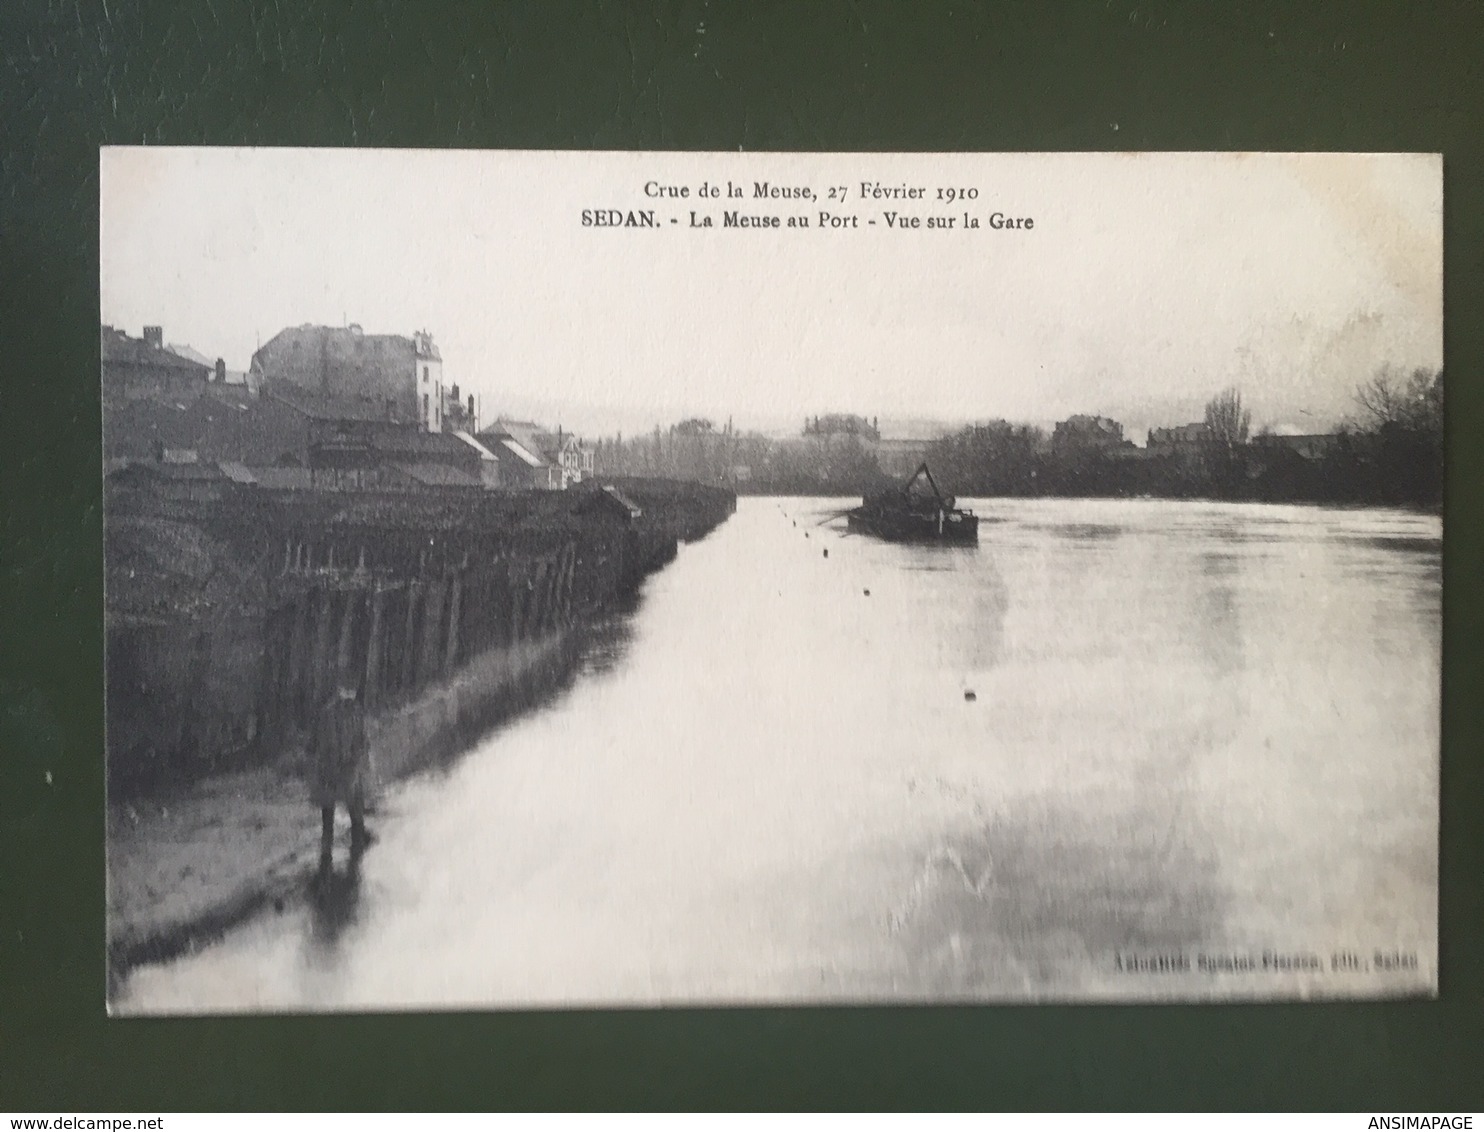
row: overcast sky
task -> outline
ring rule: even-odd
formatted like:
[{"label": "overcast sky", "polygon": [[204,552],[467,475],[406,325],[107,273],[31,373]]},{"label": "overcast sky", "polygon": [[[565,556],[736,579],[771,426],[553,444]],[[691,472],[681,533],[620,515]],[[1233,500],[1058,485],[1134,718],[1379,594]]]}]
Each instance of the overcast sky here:
[{"label": "overcast sky", "polygon": [[[166,337],[245,370],[257,345],[287,325],[360,323],[368,333],[432,332],[444,357],[445,379],[479,395],[482,415],[533,414],[581,431],[633,430],[695,414],[766,428],[792,427],[808,414],[847,410],[887,418],[1055,420],[1078,411],[1115,416],[1140,443],[1147,426],[1196,419],[1212,393],[1237,384],[1259,423],[1311,432],[1352,411],[1353,388],[1382,367],[1442,366],[1442,161],[1430,155],[861,155],[552,153],[163,148],[108,148],[102,155],[101,319],[138,336],[144,324],[162,323]],[[720,227],[729,207],[754,215],[855,214],[860,229],[739,230]],[[965,204],[859,200],[860,184],[973,187],[979,199]],[[660,230],[582,227],[583,208],[655,209]],[[850,190],[845,203],[752,199],[755,181]],[[951,231],[887,229],[885,211],[960,218]],[[697,201],[697,186],[730,180],[746,187],[746,200]],[[994,211],[1035,218],[1033,230],[991,231],[986,218]],[[691,188],[689,200],[646,200],[649,180]],[[717,228],[691,230],[690,210],[712,215]],[[962,231],[965,206],[984,226]]]}]

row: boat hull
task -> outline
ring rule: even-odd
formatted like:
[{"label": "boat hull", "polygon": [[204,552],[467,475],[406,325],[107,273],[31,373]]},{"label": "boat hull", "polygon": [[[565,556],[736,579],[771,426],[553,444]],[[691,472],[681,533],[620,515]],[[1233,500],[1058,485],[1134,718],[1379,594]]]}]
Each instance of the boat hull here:
[{"label": "boat hull", "polygon": [[912,514],[874,513],[858,509],[846,513],[848,529],[889,541],[932,544],[961,545],[978,545],[978,518],[974,515],[954,513],[941,516]]}]

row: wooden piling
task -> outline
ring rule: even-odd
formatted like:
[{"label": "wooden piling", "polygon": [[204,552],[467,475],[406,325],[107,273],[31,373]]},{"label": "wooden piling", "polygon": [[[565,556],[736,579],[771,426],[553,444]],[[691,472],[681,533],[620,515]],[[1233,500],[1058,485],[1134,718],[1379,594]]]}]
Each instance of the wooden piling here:
[{"label": "wooden piling", "polygon": [[361,594],[359,590],[351,588],[343,591],[342,596],[338,642],[336,650],[333,686],[337,687],[349,679],[353,638],[361,602]]},{"label": "wooden piling", "polygon": [[381,671],[384,593],[380,586],[373,581],[369,600],[370,604],[366,659],[363,680],[363,702],[368,710],[372,710],[381,703]]},{"label": "wooden piling", "polygon": [[408,584],[406,614],[402,645],[401,679],[398,690],[409,695],[416,688],[419,617],[422,601],[422,583],[418,580],[413,580]]},{"label": "wooden piling", "polygon": [[309,660],[310,675],[309,684],[311,689],[306,720],[313,717],[313,713],[324,703],[330,692],[330,678],[331,638],[333,618],[333,605],[332,594],[325,585],[315,586],[314,595],[315,625],[313,651]]},{"label": "wooden piling", "polygon": [[310,623],[311,611],[308,592],[299,594],[293,599],[288,661],[284,671],[288,694],[285,700],[293,722],[297,726],[307,717],[309,688],[308,655],[310,651],[311,629]]},{"label": "wooden piling", "polygon": [[422,636],[418,666],[418,688],[436,678],[442,670],[441,638],[446,586],[442,578],[430,582],[427,587],[426,604],[422,620]]},{"label": "wooden piling", "polygon": [[461,572],[454,572],[449,583],[449,609],[447,622],[446,643],[443,665],[444,671],[452,671],[458,662],[460,645],[462,582]]}]

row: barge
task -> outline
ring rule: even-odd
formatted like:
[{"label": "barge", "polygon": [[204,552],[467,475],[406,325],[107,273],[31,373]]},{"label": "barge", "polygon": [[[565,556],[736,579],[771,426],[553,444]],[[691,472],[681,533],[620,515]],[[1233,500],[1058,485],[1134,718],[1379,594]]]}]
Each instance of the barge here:
[{"label": "barge", "polygon": [[865,496],[861,505],[845,513],[849,530],[890,541],[960,545],[977,545],[979,519],[970,511],[956,507],[954,496],[944,496],[924,462],[904,484]]}]

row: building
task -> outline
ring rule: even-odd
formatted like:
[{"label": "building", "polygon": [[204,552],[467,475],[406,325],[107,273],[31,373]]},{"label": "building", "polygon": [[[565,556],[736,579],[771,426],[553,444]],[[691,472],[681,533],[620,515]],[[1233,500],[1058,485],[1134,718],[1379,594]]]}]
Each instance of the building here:
[{"label": "building", "polygon": [[106,461],[159,460],[165,450],[201,449],[203,412],[197,407],[202,397],[190,401],[158,400],[143,397],[110,406],[106,404],[102,420],[103,455]]},{"label": "building", "polygon": [[879,469],[884,474],[895,479],[910,477],[926,459],[931,446],[954,431],[953,426],[937,421],[911,419],[880,422],[879,437],[874,447]]},{"label": "building", "polygon": [[[796,464],[794,474],[823,483],[855,484],[864,477],[873,478],[878,468],[879,431],[876,420],[849,413],[834,413],[806,418],[800,445],[793,454]],[[791,458],[784,454],[785,463]]]},{"label": "building", "polygon": [[323,490],[410,490],[430,488],[488,489],[500,485],[499,458],[469,433],[425,432],[419,423],[391,419],[368,398],[336,397],[277,382],[260,398],[249,398],[239,386],[238,399],[209,393],[185,409],[148,403],[127,406],[114,415],[130,424],[130,444],[105,448],[110,476],[134,468],[115,483],[125,487],[147,487],[170,498],[215,499],[234,487],[287,487]]},{"label": "building", "polygon": [[306,324],[281,330],[254,354],[247,378],[264,386],[287,384],[325,396],[364,399],[376,405],[386,419],[417,424],[426,432],[442,432],[448,399],[444,384],[441,357],[430,333],[421,330],[411,335],[366,334],[359,325],[329,327]]},{"label": "building", "polygon": [[533,423],[500,419],[488,429],[478,434],[478,440],[497,455],[500,461],[500,478],[502,486],[546,490],[559,490],[592,478],[594,467],[594,450],[574,435],[565,433],[559,428],[554,434]]},{"label": "building", "polygon": [[549,490],[562,488],[560,470],[547,463],[542,456],[530,449],[500,424],[477,435],[477,439],[500,459],[500,485],[512,489],[526,489]]},{"label": "building", "polygon": [[259,391],[256,381],[249,381],[249,374],[245,371],[228,369],[223,358],[211,358],[187,344],[170,343],[165,348],[177,355],[210,367],[209,383],[215,386],[242,389],[255,396]]},{"label": "building", "polygon": [[163,462],[138,461],[107,471],[105,483],[110,490],[127,492],[144,491],[167,499],[195,502],[214,502],[223,498],[233,485],[233,479],[216,463],[208,461],[183,460]]},{"label": "building", "polygon": [[224,394],[200,398],[199,405],[213,407],[196,443],[203,456],[244,465],[256,474],[260,468],[300,468],[308,470],[310,486],[323,489],[404,489],[421,486],[496,486],[499,482],[497,457],[468,434],[424,432],[419,422],[399,421],[369,397],[328,396],[281,381],[270,383],[263,395],[236,407]]},{"label": "building", "polygon": [[577,498],[573,510],[575,514],[604,516],[607,520],[629,527],[643,515],[643,511],[635,502],[613,485],[599,485],[594,482],[585,487],[582,491],[573,493]]},{"label": "building", "polygon": [[478,432],[478,422],[475,396],[470,393],[466,399],[461,398],[458,384],[454,383],[445,391],[441,412],[441,430],[448,432],[466,432],[472,434]]},{"label": "building", "polygon": [[803,436],[825,438],[854,437],[866,444],[875,444],[880,438],[880,433],[874,420],[868,421],[862,416],[851,414],[827,414],[806,419],[803,432]]},{"label": "building", "polygon": [[1076,415],[1055,424],[1052,436],[1052,449],[1116,449],[1132,442],[1125,441],[1122,424],[1107,417],[1090,415]]},{"label": "building", "polygon": [[452,487],[483,488],[488,477],[498,484],[498,471],[487,472],[483,464],[496,458],[486,448],[452,433],[424,431],[417,427],[374,421],[344,419],[322,422],[310,444],[309,463],[315,486],[328,489]]},{"label": "building", "polygon": [[548,461],[561,469],[565,486],[590,480],[594,473],[594,450],[574,434],[564,433],[560,428],[556,434],[542,434],[540,438],[543,443],[543,453]]},{"label": "building", "polygon": [[162,327],[146,326],[140,339],[131,338],[124,332],[107,325],[101,327],[100,341],[102,396],[104,410],[116,409],[135,402],[148,401],[184,406],[200,396],[205,389],[213,367],[175,353],[164,346]]},{"label": "building", "polygon": [[[270,382],[260,400],[265,411],[260,417],[273,421],[274,442],[264,450],[221,453],[251,465],[301,466],[315,470],[317,485],[342,487],[375,486],[375,477],[363,474],[372,464],[364,455],[371,447],[372,438],[381,435],[422,434],[418,424],[399,420],[390,408],[378,405],[368,396],[338,396],[311,391],[283,381]],[[271,448],[281,449],[275,457]]]},{"label": "building", "polygon": [[482,486],[488,489],[501,487],[501,468],[498,456],[468,431],[458,430],[449,434],[472,448],[479,457],[479,476]]},{"label": "building", "polygon": [[1206,441],[1209,430],[1204,422],[1195,422],[1186,425],[1150,429],[1147,439],[1147,448],[1151,453],[1171,455],[1178,454],[1186,454],[1199,451]]}]

